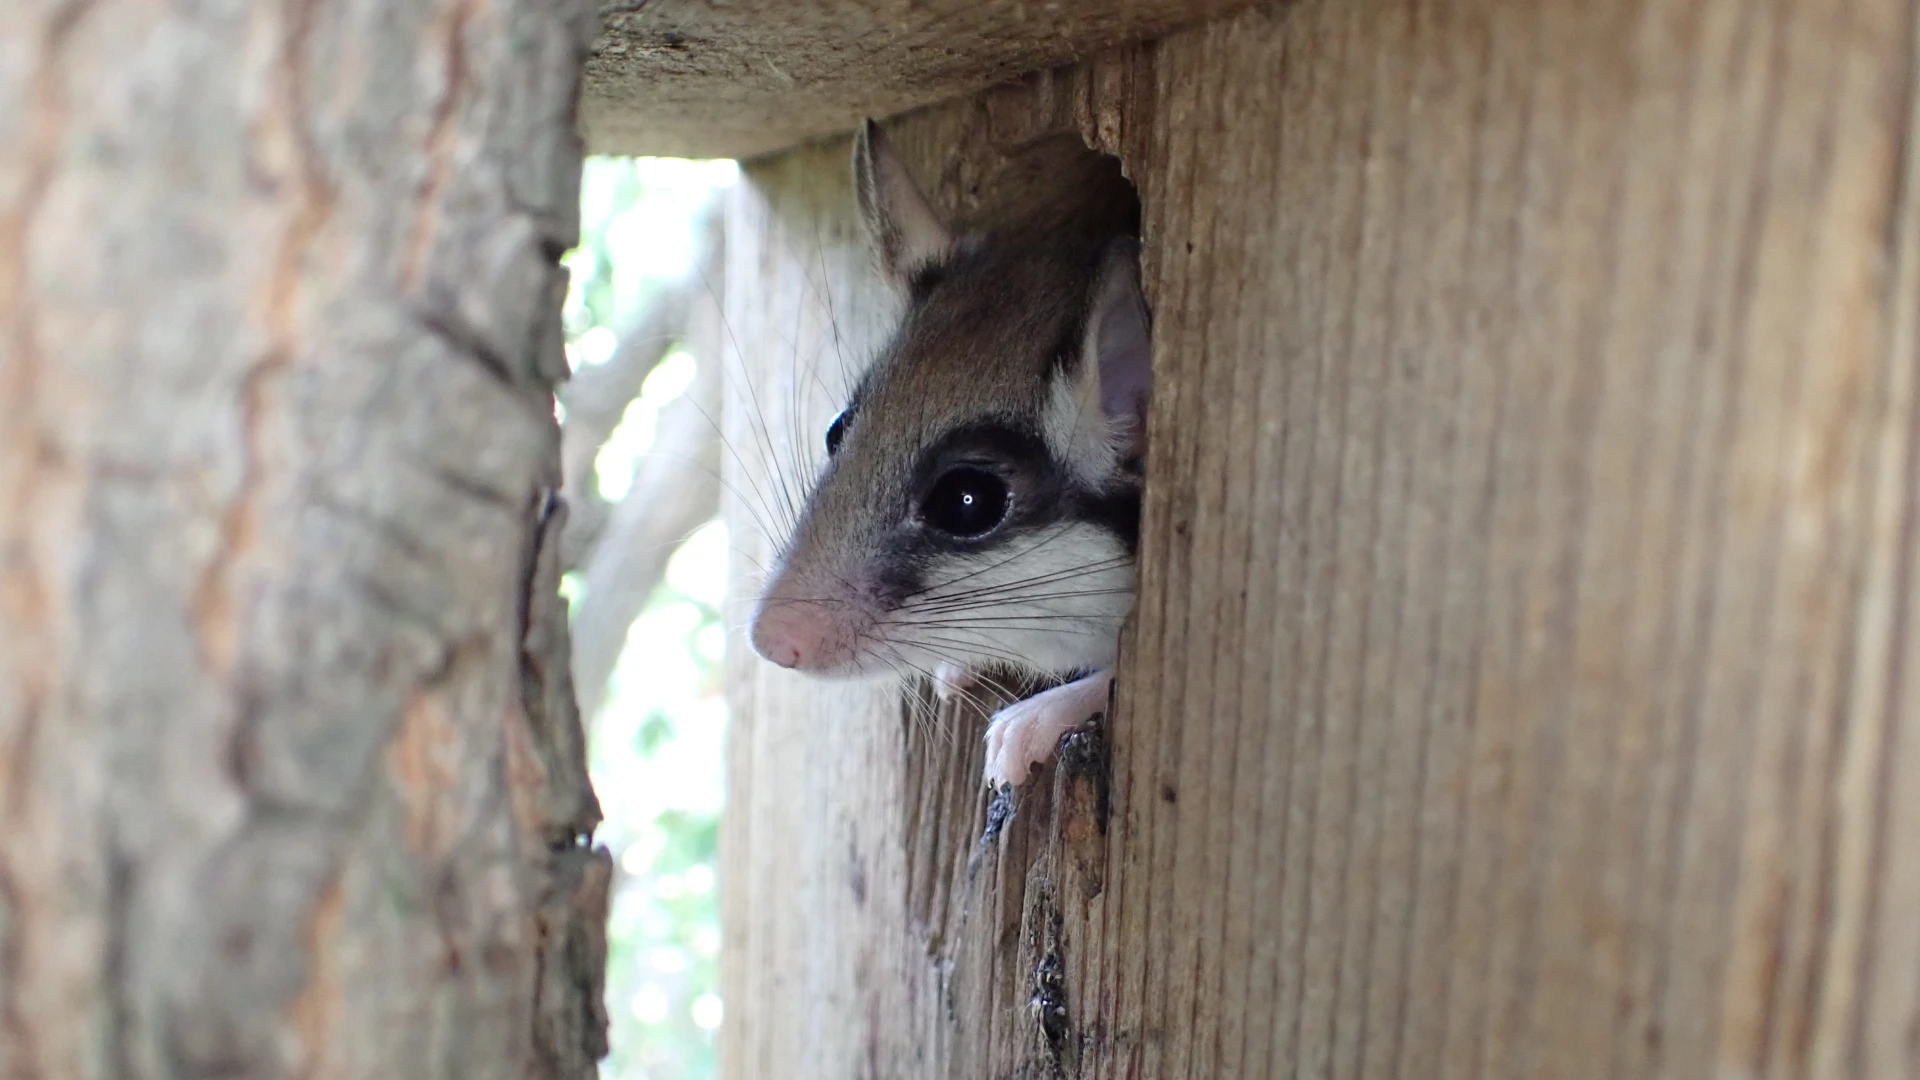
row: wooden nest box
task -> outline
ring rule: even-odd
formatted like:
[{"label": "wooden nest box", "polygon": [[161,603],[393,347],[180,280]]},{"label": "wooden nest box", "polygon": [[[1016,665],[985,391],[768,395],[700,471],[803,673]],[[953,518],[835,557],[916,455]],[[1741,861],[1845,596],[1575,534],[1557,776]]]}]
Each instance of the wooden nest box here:
[{"label": "wooden nest box", "polygon": [[[1121,158],[1141,197],[1156,384],[1137,604],[1103,741],[1025,789],[1010,820],[979,789],[979,716],[962,711],[925,724],[894,692],[801,683],[737,653],[726,830],[726,1077],[1494,1078],[1912,1077],[1920,998],[1920,232],[1914,1],[1736,0],[1300,0],[1285,4],[976,0],[655,2],[609,6],[581,108],[593,151],[747,158],[726,209],[725,360],[759,413],[733,409],[736,490],[781,468],[752,449],[814,440],[837,405],[818,374],[861,364],[889,327],[856,227],[845,140],[861,116],[881,116],[937,202],[958,209],[1008,146],[1063,130]],[[748,505],[732,510],[743,578],[770,553]]]}]

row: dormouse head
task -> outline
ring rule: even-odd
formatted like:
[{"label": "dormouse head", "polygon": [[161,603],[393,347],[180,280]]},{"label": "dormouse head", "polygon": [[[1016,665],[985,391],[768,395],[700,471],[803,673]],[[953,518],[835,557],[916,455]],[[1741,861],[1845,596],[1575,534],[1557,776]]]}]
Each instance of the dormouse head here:
[{"label": "dormouse head", "polygon": [[858,205],[882,273],[907,302],[901,323],[826,432],[827,462],[755,610],[750,639],[757,653],[779,665],[822,676],[930,673],[939,663],[1058,672],[1110,664],[1120,624],[1131,607],[1146,407],[1150,386],[1149,319],[1138,278],[1137,204],[1125,215],[1110,214],[1118,164],[1083,148],[1050,178],[1065,186],[1035,214],[1002,214],[997,227],[957,235],[940,219],[878,127],[868,122],[855,144],[854,167]]}]

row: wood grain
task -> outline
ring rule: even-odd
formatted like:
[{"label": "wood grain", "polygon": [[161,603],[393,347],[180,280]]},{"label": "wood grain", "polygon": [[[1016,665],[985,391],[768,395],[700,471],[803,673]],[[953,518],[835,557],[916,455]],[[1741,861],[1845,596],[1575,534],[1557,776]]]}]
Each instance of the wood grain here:
[{"label": "wood grain", "polygon": [[[1914,211],[1916,7],[1903,0],[1595,4],[1303,0],[902,119],[898,141],[949,206],[1000,148],[1043,128],[1072,127],[1123,156],[1144,197],[1156,372],[1140,598],[1109,726],[1111,817],[1100,830],[1098,767],[1053,769],[994,837],[976,786],[978,717],[935,732],[870,696],[782,681],[741,659],[728,881],[728,1075],[991,1077],[1902,1077],[1920,1073],[1920,847],[1920,698],[1915,555],[1920,548],[1920,228]],[[838,147],[787,154],[752,168],[732,221],[728,309],[756,388],[795,378],[775,331],[802,294],[862,290]],[[854,363],[884,313],[842,314]],[[1035,998],[1065,1003],[1064,1026],[1042,1026]]]},{"label": "wood grain", "polygon": [[779,0],[682,0],[672,3],[602,0],[602,28],[587,65],[582,114],[590,146],[597,153],[753,158],[847,132],[865,116],[884,116],[970,94],[1043,70],[1244,8],[1256,0],[895,0],[829,0],[800,4]]},{"label": "wood grain", "polygon": [[589,841],[598,817],[569,679],[564,605],[557,596],[562,508],[552,385],[563,373],[558,254],[575,241],[581,147],[571,113],[592,12],[578,4],[411,2],[371,5],[39,2],[0,4],[0,512],[0,1077],[88,1080],[207,1077],[590,1077],[605,1045],[599,990],[609,857]]}]

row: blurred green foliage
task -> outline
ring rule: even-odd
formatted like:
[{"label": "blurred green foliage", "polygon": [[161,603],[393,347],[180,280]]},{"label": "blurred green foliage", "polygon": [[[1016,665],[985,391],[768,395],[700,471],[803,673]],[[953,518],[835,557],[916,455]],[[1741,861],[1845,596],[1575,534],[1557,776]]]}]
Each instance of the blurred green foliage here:
[{"label": "blurred green foliage", "polygon": [[[721,617],[728,546],[723,527],[714,522],[687,539],[668,567],[667,577],[631,630],[601,713],[591,719],[589,765],[607,819],[600,833],[618,865],[610,916],[607,991],[611,1052],[601,1069],[604,1080],[702,1080],[715,1074],[715,1037],[723,1012],[718,983],[717,843],[723,792],[722,738],[726,720],[720,670],[725,635]],[[702,215],[711,212],[716,192],[736,175],[731,163],[592,157],[583,174],[581,244],[565,258],[573,277],[565,311],[569,358],[576,365],[602,362],[611,355],[622,328],[654,287],[690,270]],[[686,386],[697,358],[680,351],[653,375],[598,460],[600,490],[613,499],[624,493],[636,458],[647,451],[657,410]],[[578,582],[568,579],[562,594],[577,596]]]}]

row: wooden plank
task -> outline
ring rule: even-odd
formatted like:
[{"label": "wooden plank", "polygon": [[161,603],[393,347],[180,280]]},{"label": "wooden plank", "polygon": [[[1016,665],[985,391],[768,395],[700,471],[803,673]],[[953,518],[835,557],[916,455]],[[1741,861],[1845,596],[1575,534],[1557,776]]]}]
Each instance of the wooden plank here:
[{"label": "wooden plank", "polygon": [[[1920,1071],[1909,1033],[1920,1019],[1920,936],[1912,927],[1920,849],[1902,840],[1920,802],[1920,636],[1920,371],[1913,123],[1916,7],[1907,0],[1582,4],[1307,2],[1221,21],[1083,68],[901,119],[897,138],[949,206],[1001,149],[1037,131],[1072,126],[1123,155],[1145,201],[1157,376],[1139,602],[1110,728],[1112,820],[1100,834],[1085,772],[1052,770],[995,839],[976,787],[978,718],[947,717],[952,736],[900,719],[898,705],[780,679],[741,659],[742,697],[728,868],[758,891],[730,889],[729,1076],[793,1064],[796,1076],[1881,1077]],[[730,269],[728,314],[743,342],[778,342],[810,265],[820,293],[874,296],[857,259],[842,146],[784,156],[750,169],[732,225],[760,246]],[[858,833],[866,901],[811,894]],[[885,318],[879,302],[840,316],[848,363],[858,363]],[[753,344],[748,386],[792,386],[786,356]],[[1039,991],[1066,1004],[1067,1036],[1050,1045],[1030,1008]],[[824,399],[801,428],[813,440],[830,409]]]},{"label": "wooden plank", "polygon": [[864,116],[885,116],[967,95],[1130,42],[1162,36],[1175,29],[1244,8],[1256,0],[1055,0],[1040,5],[1019,0],[833,0],[805,4],[786,0],[682,0],[676,3],[603,4],[603,29],[588,60],[581,115],[593,153],[752,158],[822,137],[849,133]]}]

